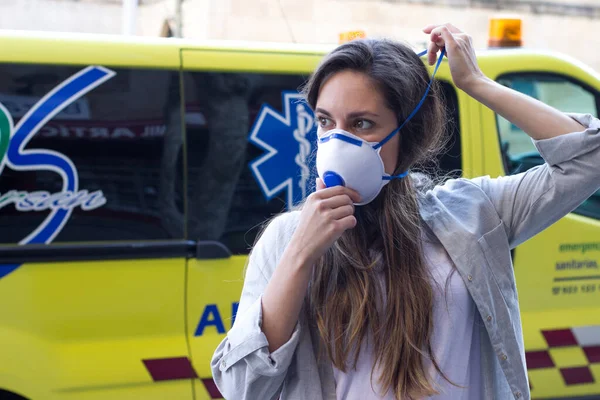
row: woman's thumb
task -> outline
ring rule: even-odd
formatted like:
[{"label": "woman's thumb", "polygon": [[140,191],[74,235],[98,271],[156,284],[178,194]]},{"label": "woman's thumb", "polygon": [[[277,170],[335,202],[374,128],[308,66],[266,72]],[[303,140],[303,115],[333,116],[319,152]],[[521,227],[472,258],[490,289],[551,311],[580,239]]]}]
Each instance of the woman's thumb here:
[{"label": "woman's thumb", "polygon": [[321,178],[316,178],[316,188],[317,192],[319,190],[325,189],[326,187]]}]

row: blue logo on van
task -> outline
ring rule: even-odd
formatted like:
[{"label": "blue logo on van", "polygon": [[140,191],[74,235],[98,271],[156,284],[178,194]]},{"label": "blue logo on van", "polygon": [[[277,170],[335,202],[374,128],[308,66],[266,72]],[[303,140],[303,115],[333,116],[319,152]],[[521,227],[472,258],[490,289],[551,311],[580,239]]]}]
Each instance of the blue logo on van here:
[{"label": "blue logo on van", "polygon": [[[52,150],[36,149],[26,149],[29,142],[44,125],[71,103],[114,76],[115,72],[102,67],[94,66],[83,69],[60,84],[40,100],[28,111],[14,128],[11,114],[0,103],[0,175],[5,166],[17,171],[45,170],[55,172],[61,176],[63,183],[61,192],[51,193],[44,191],[29,192],[12,190],[6,193],[0,193],[0,209],[12,203],[18,211],[50,211],[48,215],[37,228],[22,240],[18,244],[48,244],[58,235],[68,220],[74,208],[79,207],[84,210],[95,209],[105,204],[106,200],[101,190],[90,193],[86,190],[79,190],[79,182],[77,170],[71,160],[65,155]],[[0,278],[15,270],[20,265],[0,265]]]},{"label": "blue logo on van", "polygon": [[316,125],[314,119],[314,114],[298,92],[283,92],[282,97],[284,111],[282,115],[265,103],[261,109],[250,134],[249,141],[266,151],[266,154],[251,162],[250,166],[255,177],[261,188],[266,199],[269,200],[283,190],[286,190],[286,204],[288,209],[297,204],[309,194],[314,187],[314,183],[311,178],[314,167],[314,152],[316,148]]}]

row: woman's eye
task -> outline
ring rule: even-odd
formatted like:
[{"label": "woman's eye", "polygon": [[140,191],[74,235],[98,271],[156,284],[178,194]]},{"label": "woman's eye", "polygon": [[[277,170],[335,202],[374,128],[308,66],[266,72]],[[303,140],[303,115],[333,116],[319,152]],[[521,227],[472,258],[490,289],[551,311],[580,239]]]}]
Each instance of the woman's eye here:
[{"label": "woman's eye", "polygon": [[318,121],[320,126],[322,127],[326,127],[330,124],[330,120],[328,118],[322,117],[318,117]]},{"label": "woman's eye", "polygon": [[362,119],[364,120],[360,120],[356,121],[355,126],[355,128],[363,130],[372,128],[373,124],[373,122],[366,120]]}]

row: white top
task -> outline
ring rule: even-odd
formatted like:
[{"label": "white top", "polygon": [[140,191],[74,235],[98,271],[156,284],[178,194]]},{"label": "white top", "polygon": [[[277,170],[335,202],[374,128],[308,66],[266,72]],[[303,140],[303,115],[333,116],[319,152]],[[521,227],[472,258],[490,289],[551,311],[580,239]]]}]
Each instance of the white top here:
[{"label": "white top", "polygon": [[[426,359],[425,364],[429,369],[439,394],[429,398],[437,400],[462,400],[481,399],[481,379],[479,329],[475,322],[476,307],[458,272],[452,273],[446,292],[447,279],[453,270],[452,262],[442,245],[435,239],[430,239],[424,235],[423,248],[426,262],[431,270],[433,280],[434,302],[433,310],[434,324],[432,340],[432,350],[441,369],[451,381],[467,388],[460,388],[450,384],[438,374],[430,361]],[[374,374],[372,383],[370,379],[373,362],[372,341],[368,339],[361,349],[356,370],[350,368],[346,374],[333,367],[336,384],[337,400],[394,400],[393,394],[388,392],[385,396],[381,395],[377,382],[378,372]]]}]

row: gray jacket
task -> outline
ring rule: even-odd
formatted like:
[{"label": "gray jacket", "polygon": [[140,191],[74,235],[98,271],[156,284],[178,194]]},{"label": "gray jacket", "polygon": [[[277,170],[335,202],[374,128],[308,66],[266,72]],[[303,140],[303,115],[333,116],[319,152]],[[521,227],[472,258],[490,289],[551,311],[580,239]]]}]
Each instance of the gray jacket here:
[{"label": "gray jacket", "polygon": [[[546,228],[574,209],[600,187],[600,121],[590,115],[568,114],[588,128],[584,131],[533,142],[546,163],[517,175],[495,178],[485,177],[451,180],[424,193],[419,199],[421,216],[448,252],[478,309],[477,321],[480,325],[482,382],[485,399],[530,399],[518,298],[510,250]],[[267,228],[251,253],[235,324],[215,351],[211,364],[214,380],[226,400],[336,400],[335,383],[331,362],[315,358],[319,334],[308,324],[305,310],[301,315],[290,340],[273,353],[269,353],[267,340],[261,329],[261,296],[297,224],[299,212],[290,212],[277,217]]]}]

